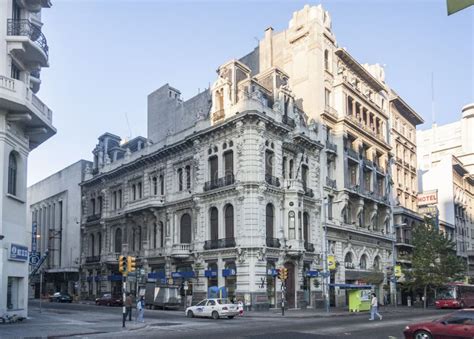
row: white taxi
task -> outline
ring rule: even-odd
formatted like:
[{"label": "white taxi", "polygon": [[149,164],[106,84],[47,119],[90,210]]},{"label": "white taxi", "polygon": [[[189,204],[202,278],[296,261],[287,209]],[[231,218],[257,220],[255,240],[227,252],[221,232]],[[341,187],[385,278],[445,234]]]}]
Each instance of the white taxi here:
[{"label": "white taxi", "polygon": [[226,298],[211,298],[209,299],[205,299],[193,306],[186,308],[185,315],[190,318],[197,317],[211,317],[216,320],[222,317],[226,317],[232,320],[239,313],[237,305],[232,303]]}]

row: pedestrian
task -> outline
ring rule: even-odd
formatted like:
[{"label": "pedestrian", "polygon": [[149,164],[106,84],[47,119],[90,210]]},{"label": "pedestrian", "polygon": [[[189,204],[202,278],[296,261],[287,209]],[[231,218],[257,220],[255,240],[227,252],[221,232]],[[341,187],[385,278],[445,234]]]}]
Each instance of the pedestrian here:
[{"label": "pedestrian", "polygon": [[238,302],[238,306],[237,308],[239,312],[239,315],[242,316],[243,316],[244,313],[243,304],[242,300],[239,300]]},{"label": "pedestrian", "polygon": [[143,296],[141,296],[138,301],[137,304],[137,317],[136,322],[144,322],[144,300]]},{"label": "pedestrian", "polygon": [[371,318],[370,316],[369,320],[375,320],[375,315],[377,315],[378,316],[380,320],[382,320],[382,316],[378,313],[378,301],[375,293],[372,293],[371,306]]},{"label": "pedestrian", "polygon": [[132,319],[132,298],[130,293],[128,291],[125,302],[126,309],[125,320],[127,317],[128,316],[130,322]]}]

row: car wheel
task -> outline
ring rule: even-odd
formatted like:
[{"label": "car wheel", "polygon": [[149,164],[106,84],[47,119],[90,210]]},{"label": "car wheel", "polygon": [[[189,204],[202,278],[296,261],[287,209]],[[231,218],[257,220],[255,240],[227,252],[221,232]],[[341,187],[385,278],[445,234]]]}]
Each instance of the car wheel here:
[{"label": "car wheel", "polygon": [[215,320],[219,319],[219,315],[217,311],[213,311],[212,314],[212,318]]},{"label": "car wheel", "polygon": [[432,335],[428,332],[423,330],[421,331],[419,331],[415,332],[414,338],[417,339],[432,339]]},{"label": "car wheel", "polygon": [[228,316],[228,319],[233,319],[235,317],[233,316]]},{"label": "car wheel", "polygon": [[188,311],[187,313],[187,317],[190,318],[194,318],[194,313],[192,311]]}]

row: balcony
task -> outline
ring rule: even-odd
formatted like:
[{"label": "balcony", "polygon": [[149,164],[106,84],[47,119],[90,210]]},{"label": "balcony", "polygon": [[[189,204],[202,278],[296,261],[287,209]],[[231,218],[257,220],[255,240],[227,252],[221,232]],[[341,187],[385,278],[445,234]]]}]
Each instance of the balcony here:
[{"label": "balcony", "polygon": [[225,115],[225,113],[224,109],[223,109],[215,111],[212,115],[212,122],[214,123],[218,122],[223,119],[224,119]]},{"label": "balcony", "polygon": [[25,127],[25,132],[29,138],[31,150],[48,139],[56,133],[56,131],[52,124],[52,112],[32,91],[24,82],[0,75],[0,109],[5,108],[10,112],[7,116],[7,120],[21,122]]},{"label": "balcony", "polygon": [[86,257],[85,262],[87,263],[85,264],[96,263],[100,262],[101,256],[99,255],[95,256],[90,256]]},{"label": "balcony", "polygon": [[204,245],[204,249],[207,250],[217,249],[222,248],[232,248],[236,246],[235,238],[231,237],[233,238],[225,238],[213,240],[209,240],[205,241]]},{"label": "balcony", "polygon": [[204,187],[204,191],[208,191],[227,186],[234,184],[235,180],[234,179],[234,175],[232,174],[233,175],[228,175],[224,177],[209,181],[205,183]]},{"label": "balcony", "polygon": [[171,253],[171,257],[176,258],[188,258],[191,254],[191,244],[175,244],[172,246]]},{"label": "balcony", "polygon": [[266,245],[267,247],[276,248],[280,248],[281,246],[281,244],[278,238],[274,238],[268,237],[266,239]]},{"label": "balcony", "polygon": [[315,251],[314,244],[306,241],[304,243],[304,247],[307,252],[313,252]]},{"label": "balcony", "polygon": [[337,145],[333,143],[328,140],[326,140],[326,151],[328,152],[337,153]]},{"label": "balcony", "polygon": [[351,262],[344,262],[344,267],[347,269],[355,269],[355,264]]},{"label": "balcony", "polygon": [[296,126],[296,124],[294,120],[295,119],[290,118],[286,115],[283,115],[282,118],[282,123],[283,123],[293,128],[297,127]]},{"label": "balcony", "polygon": [[95,214],[87,216],[86,221],[87,222],[93,222],[101,219],[101,214]]},{"label": "balcony", "polygon": [[337,120],[338,117],[336,109],[328,105],[326,105],[324,109],[323,114],[327,115],[327,116]]},{"label": "balcony", "polygon": [[347,148],[346,150],[347,156],[357,161],[359,160],[359,156],[358,152],[354,150],[351,148]]},{"label": "balcony", "polygon": [[268,184],[276,187],[280,187],[280,182],[278,178],[268,174],[265,174],[265,180]]},{"label": "balcony", "polygon": [[397,238],[396,242],[396,246],[403,247],[413,247],[411,239],[405,239]]},{"label": "balcony", "polygon": [[328,177],[326,177],[326,186],[327,186],[333,189],[336,189],[337,186],[336,181],[335,179],[332,179]]},{"label": "balcony", "polygon": [[7,24],[7,32],[8,52],[12,52],[15,51],[15,55],[19,58],[26,64],[38,64],[44,67],[48,67],[48,58],[49,48],[45,37],[40,28],[33,24],[28,19],[8,19]]}]

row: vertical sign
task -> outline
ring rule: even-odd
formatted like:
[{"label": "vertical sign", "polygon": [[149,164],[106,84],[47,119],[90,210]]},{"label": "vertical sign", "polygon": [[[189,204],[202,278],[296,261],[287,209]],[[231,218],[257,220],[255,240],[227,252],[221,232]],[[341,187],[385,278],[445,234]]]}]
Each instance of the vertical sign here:
[{"label": "vertical sign", "polygon": [[37,223],[35,220],[32,224],[32,234],[31,247],[31,251],[32,253],[36,253],[37,251]]}]

